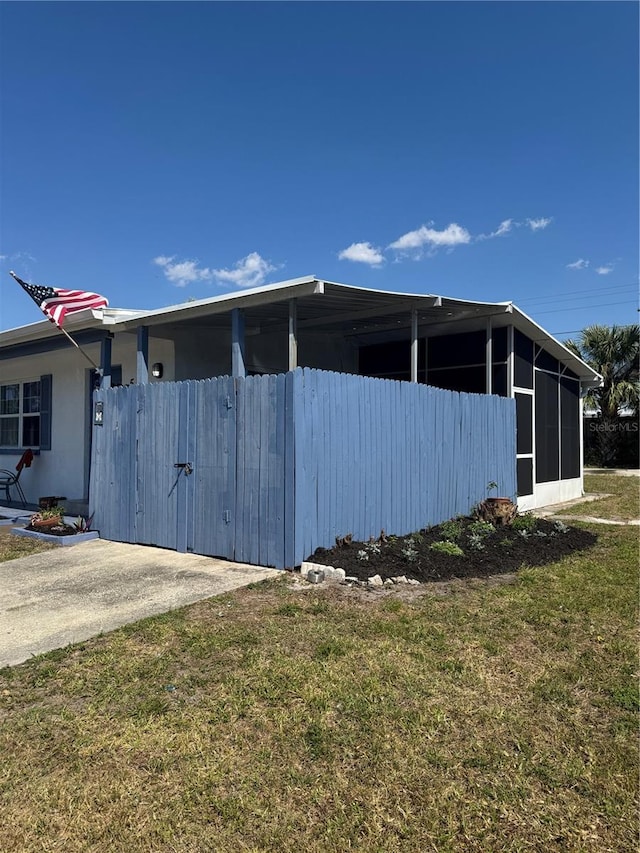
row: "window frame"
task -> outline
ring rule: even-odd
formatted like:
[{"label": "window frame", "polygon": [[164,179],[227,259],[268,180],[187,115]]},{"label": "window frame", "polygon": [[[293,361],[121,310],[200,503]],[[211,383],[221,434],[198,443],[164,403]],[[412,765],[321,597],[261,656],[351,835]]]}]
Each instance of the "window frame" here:
[{"label": "window frame", "polygon": [[[18,425],[17,444],[0,444],[0,454],[18,454],[29,448],[38,451],[51,449],[51,406],[52,374],[47,374],[40,376],[32,376],[19,379],[4,380],[0,382],[0,388],[19,386],[18,405],[18,411],[14,413],[0,413],[0,421],[17,419]],[[25,443],[25,419],[38,417],[38,425],[39,439],[38,443]],[[33,404],[25,406],[25,401],[33,399],[33,388],[26,387],[38,383],[38,411],[31,411]],[[26,395],[26,391],[32,392]]]}]

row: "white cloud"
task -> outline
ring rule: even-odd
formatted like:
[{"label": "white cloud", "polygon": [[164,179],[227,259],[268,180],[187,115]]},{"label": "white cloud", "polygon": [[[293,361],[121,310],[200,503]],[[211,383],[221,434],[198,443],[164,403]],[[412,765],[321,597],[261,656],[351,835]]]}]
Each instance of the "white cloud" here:
[{"label": "white cloud", "polygon": [[544,229],[551,223],[552,219],[551,217],[547,218],[542,217],[535,219],[527,219],[526,224],[530,227],[533,232]]},{"label": "white cloud", "polygon": [[503,220],[495,231],[488,234],[479,234],[475,239],[479,241],[490,239],[497,237],[503,236],[511,232],[513,226],[518,227],[520,223],[515,222],[511,217],[510,219]]},{"label": "white cloud", "polygon": [[238,287],[243,288],[254,287],[263,284],[268,274],[277,268],[264,259],[256,252],[253,252],[248,255],[237,262],[232,270],[224,269],[217,269],[212,271],[214,276],[220,281],[232,283]]},{"label": "white cloud", "polygon": [[596,268],[596,273],[600,275],[607,275],[614,270],[614,266],[610,264],[611,265],[604,265]]},{"label": "white cloud", "polygon": [[360,242],[358,243],[353,243],[338,254],[338,259],[364,263],[374,267],[380,266],[385,260],[379,248],[373,246],[368,242]]},{"label": "white cloud", "polygon": [[214,272],[208,268],[199,268],[198,261],[188,260],[174,262],[175,256],[159,256],[153,259],[153,263],[163,268],[164,275],[171,283],[178,287],[186,287],[187,285],[196,281],[211,281],[214,277]]},{"label": "white cloud", "polygon": [[416,230],[408,232],[389,245],[389,248],[402,252],[420,250],[426,245],[433,249],[444,248],[453,249],[456,245],[466,244],[471,241],[471,235],[467,230],[456,223],[451,223],[443,230],[439,231],[424,225]]},{"label": "white cloud", "polygon": [[237,262],[232,269],[214,269],[199,266],[199,262],[195,260],[180,260],[176,261],[175,256],[159,256],[153,259],[153,263],[161,267],[167,280],[178,287],[185,287],[190,284],[199,281],[210,281],[227,282],[243,288],[257,286],[263,283],[268,273],[277,268],[264,259],[256,252],[252,252]]},{"label": "white cloud", "polygon": [[567,264],[566,267],[569,269],[578,270],[585,269],[589,267],[590,261],[586,259],[580,258],[572,263]]},{"label": "white cloud", "polygon": [[491,236],[502,236],[508,233],[512,230],[513,223],[513,219],[508,219],[501,222],[498,228]]}]

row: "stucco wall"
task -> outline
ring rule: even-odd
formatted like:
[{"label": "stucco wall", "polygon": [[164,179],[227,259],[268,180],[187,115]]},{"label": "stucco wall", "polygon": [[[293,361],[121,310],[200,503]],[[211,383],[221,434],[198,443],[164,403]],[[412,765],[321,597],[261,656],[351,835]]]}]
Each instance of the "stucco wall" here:
[{"label": "stucco wall", "polygon": [[[89,397],[89,375],[92,368],[82,355],[69,344],[69,348],[48,353],[0,361],[0,382],[37,380],[44,374],[52,374],[52,403],[51,450],[39,452],[30,469],[23,470],[20,482],[28,502],[36,503],[39,497],[47,495],[65,496],[70,500],[87,498],[90,431],[92,415]],[[122,364],[122,381],[126,384],[136,377],[136,335],[119,335],[113,342],[112,364]],[[159,360],[165,366],[164,379],[172,380],[174,376],[173,342],[153,339],[149,346],[149,364]],[[0,453],[0,469],[14,470],[21,453]],[[82,347],[97,365],[100,360],[100,344],[92,344]],[[6,497],[2,491],[0,502]],[[18,497],[13,489],[12,498]]]}]

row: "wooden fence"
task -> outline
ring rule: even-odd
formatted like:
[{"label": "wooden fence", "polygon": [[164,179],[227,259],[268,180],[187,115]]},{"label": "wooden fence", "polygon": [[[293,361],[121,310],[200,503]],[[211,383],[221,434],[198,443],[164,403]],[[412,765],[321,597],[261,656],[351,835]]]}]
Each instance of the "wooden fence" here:
[{"label": "wooden fence", "polygon": [[487,495],[487,483],[497,481],[501,494],[513,497],[516,491],[515,407],[512,399],[445,391],[427,386],[305,369],[285,374],[235,379],[227,377],[177,383],[156,383],[95,391],[94,404],[102,404],[102,425],[94,427],[90,500],[95,526],[104,538],[148,544],[281,568],[298,565],[319,546],[332,547],[335,537],[351,533],[357,540],[379,535],[381,528],[390,534],[404,534],[466,512]]}]

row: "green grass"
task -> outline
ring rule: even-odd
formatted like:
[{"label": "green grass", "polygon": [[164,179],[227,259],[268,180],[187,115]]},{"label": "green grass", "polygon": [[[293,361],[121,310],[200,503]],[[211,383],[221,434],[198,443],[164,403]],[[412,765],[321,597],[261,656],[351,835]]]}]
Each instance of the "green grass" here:
[{"label": "green grass", "polygon": [[578,504],[562,511],[562,515],[566,514],[599,517],[609,519],[626,521],[640,518],[640,477],[608,474],[585,475],[584,486],[586,494],[605,494],[611,496],[594,501]]},{"label": "green grass", "polygon": [[622,851],[636,849],[638,777],[637,726],[637,530],[598,526],[599,542],[593,550],[550,566],[523,570],[513,584],[454,584],[447,596],[432,594],[405,600],[369,594],[352,595],[327,587],[291,588],[288,576],[158,617],[0,672],[0,848],[4,853],[180,851],[184,853],[245,851],[371,851],[375,853],[424,853],[430,851]]},{"label": "green grass", "polygon": [[19,537],[11,534],[11,527],[4,525],[0,527],[0,562],[6,561],[52,549],[59,546],[47,543],[43,543],[33,539]]}]

